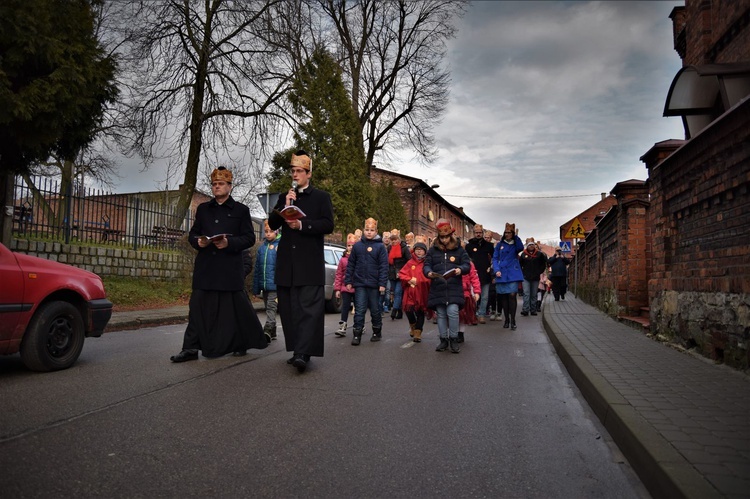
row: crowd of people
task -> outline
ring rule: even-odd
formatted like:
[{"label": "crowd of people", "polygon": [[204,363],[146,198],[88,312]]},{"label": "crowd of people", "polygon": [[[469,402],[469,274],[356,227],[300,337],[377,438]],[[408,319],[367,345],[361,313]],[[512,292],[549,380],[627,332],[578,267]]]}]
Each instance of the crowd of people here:
[{"label": "crowd of people", "polygon": [[[189,315],[181,352],[170,359],[175,363],[198,359],[199,349],[204,356],[245,355],[248,348],[263,349],[276,338],[276,315],[280,315],[287,352],[293,352],[287,363],[304,373],[312,357],[322,357],[324,344],[325,271],[323,254],[324,236],[333,232],[333,207],[329,193],[311,186],[312,162],[305,150],[298,150],[289,162],[293,188],[280,198],[264,224],[264,239],[257,249],[253,275],[252,296],[262,298],[266,307],[266,322],[262,327],[244,289],[244,278],[253,266],[248,251],[256,243],[248,208],[231,198],[232,172],[221,166],[211,174],[213,199],[200,205],[188,241],[197,251]],[[555,300],[566,299],[568,260],[559,248],[549,260],[533,237],[522,242],[513,223],[506,223],[501,239],[495,243],[490,232],[475,224],[472,238],[462,242],[448,219],[438,219],[435,228],[438,236],[430,244],[424,236],[407,233],[403,240],[397,228],[378,234],[378,221],[368,217],[362,228],[346,236],[346,252],[339,261],[333,288],[342,305],[336,336],[345,338],[353,305],[352,346],[360,346],[365,330],[366,313],[370,314],[371,342],[381,341],[384,315],[395,321],[406,317],[412,342],[420,344],[426,320],[437,324],[439,342],[435,351],[459,353],[468,326],[486,324],[488,320],[504,320],[503,328],[517,330],[518,292],[523,293],[521,316],[538,315],[545,293],[552,291]]]}]

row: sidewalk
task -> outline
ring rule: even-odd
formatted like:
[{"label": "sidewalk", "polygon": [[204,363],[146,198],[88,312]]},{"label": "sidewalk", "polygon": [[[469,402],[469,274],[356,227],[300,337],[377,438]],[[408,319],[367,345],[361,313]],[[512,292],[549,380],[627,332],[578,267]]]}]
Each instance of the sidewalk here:
[{"label": "sidewalk", "polygon": [[[620,323],[577,299],[570,292],[564,301],[555,302],[550,296],[545,301],[542,315],[544,327],[564,365],[593,410],[653,496],[701,498],[715,497],[750,498],[750,377],[651,340],[635,329]],[[187,321],[188,306],[162,309],[114,313],[107,327],[108,331]],[[255,303],[256,308],[262,308],[262,303]]]},{"label": "sidewalk", "polygon": [[565,301],[545,300],[543,315],[544,327],[564,365],[593,410],[653,496],[702,498],[713,497],[750,497],[750,379],[744,374],[649,339],[640,332],[613,319],[567,293]]}]

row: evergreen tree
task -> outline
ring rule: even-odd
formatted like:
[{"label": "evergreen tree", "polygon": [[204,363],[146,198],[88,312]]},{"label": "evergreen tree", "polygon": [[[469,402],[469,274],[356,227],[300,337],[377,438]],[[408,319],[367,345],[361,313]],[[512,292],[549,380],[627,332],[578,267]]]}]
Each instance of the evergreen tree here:
[{"label": "evergreen tree", "polygon": [[299,118],[300,124],[295,136],[297,147],[277,154],[274,159],[273,167],[268,176],[270,192],[287,192],[289,185],[288,166],[292,151],[299,148],[307,150],[313,160],[312,184],[330,193],[334,207],[335,221],[335,232],[346,234],[361,226],[366,218],[372,214],[372,188],[366,173],[363,144],[357,116],[353,109],[342,79],[341,70],[329,53],[323,49],[316,49],[296,77],[289,95],[294,114]]},{"label": "evergreen tree", "polygon": [[409,230],[409,221],[398,194],[391,181],[379,182],[375,187],[374,192],[374,204],[373,217],[378,220],[380,228],[384,231],[396,228],[401,232],[401,239]]}]

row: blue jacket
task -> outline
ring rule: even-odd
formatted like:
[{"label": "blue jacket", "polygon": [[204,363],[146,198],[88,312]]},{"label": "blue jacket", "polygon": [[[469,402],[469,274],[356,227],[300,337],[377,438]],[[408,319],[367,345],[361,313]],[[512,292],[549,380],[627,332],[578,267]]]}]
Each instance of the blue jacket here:
[{"label": "blue jacket", "polygon": [[372,239],[367,239],[363,238],[354,245],[348,261],[345,280],[346,285],[351,284],[354,288],[363,287],[374,288],[385,287],[388,279],[388,260],[387,251],[380,236],[376,236]]},{"label": "blue jacket", "polygon": [[496,277],[496,283],[519,282],[524,280],[523,274],[520,266],[518,254],[524,250],[524,246],[520,238],[515,234],[513,243],[509,243],[503,239],[496,244],[492,260],[492,264],[494,273],[501,272],[501,277]]},{"label": "blue jacket", "polygon": [[258,248],[254,271],[252,294],[257,296],[262,290],[269,291],[276,291],[275,277],[277,250],[281,235],[279,234],[272,242],[264,238],[263,242]]}]

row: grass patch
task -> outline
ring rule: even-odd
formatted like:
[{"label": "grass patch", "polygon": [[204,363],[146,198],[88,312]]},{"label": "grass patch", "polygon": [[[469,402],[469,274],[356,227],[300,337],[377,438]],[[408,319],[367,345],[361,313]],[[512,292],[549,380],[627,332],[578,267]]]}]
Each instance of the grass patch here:
[{"label": "grass patch", "polygon": [[121,277],[102,277],[108,299],[113,303],[115,311],[137,310],[159,308],[176,305],[183,305],[188,303],[191,291],[191,282],[186,280],[170,281],[154,281],[141,278]]}]

